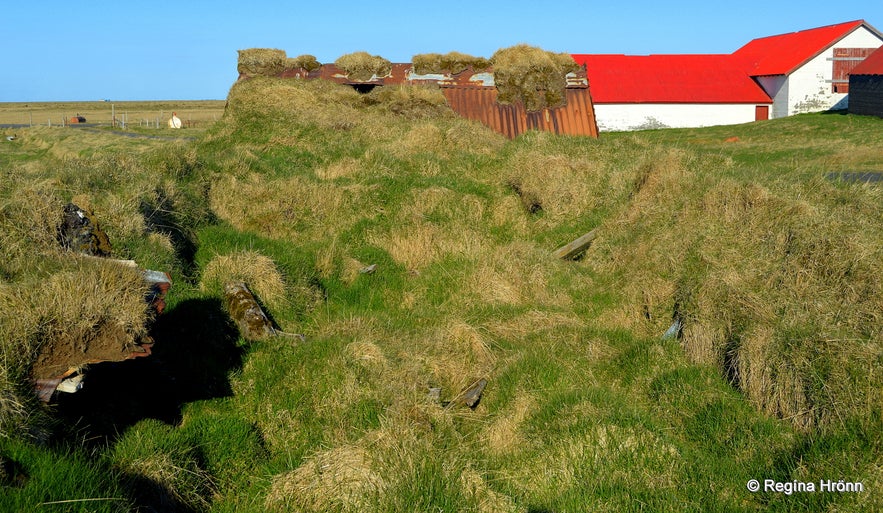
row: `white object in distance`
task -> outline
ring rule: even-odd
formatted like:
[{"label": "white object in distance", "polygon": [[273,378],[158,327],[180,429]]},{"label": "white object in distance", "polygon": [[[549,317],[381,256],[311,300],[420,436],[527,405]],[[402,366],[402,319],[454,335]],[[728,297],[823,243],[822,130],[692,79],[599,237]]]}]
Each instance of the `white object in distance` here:
[{"label": "white object in distance", "polygon": [[168,123],[170,128],[179,129],[182,127],[182,123],[180,119],[180,118],[177,117],[176,113],[173,112],[173,114]]}]

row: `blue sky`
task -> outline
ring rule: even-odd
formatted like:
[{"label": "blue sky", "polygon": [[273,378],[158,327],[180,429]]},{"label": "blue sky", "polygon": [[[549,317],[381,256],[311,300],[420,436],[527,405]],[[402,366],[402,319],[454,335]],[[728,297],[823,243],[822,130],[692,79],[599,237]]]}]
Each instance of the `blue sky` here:
[{"label": "blue sky", "polygon": [[498,49],[522,42],[560,53],[730,53],[753,38],[861,19],[883,30],[883,2],[868,0],[777,2],[746,0],[737,2],[689,1],[512,1],[339,1],[288,2],[264,0],[218,1],[63,1],[17,0],[0,7],[0,101],[223,99],[236,78],[237,49],[257,47],[280,48],[292,57],[309,52],[325,63],[353,51],[367,51],[395,62],[407,62],[416,53],[458,51],[488,58]]}]

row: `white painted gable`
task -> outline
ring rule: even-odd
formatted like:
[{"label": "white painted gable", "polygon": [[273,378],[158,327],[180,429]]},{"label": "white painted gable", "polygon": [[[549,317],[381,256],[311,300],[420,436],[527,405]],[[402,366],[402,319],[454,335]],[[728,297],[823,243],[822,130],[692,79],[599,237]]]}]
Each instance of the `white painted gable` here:
[{"label": "white painted gable", "polygon": [[834,93],[832,89],[834,48],[878,48],[883,45],[883,39],[863,25],[850,34],[826,49],[786,77],[760,77],[758,80],[774,101],[771,117],[780,117],[803,113],[847,108],[848,93]]}]

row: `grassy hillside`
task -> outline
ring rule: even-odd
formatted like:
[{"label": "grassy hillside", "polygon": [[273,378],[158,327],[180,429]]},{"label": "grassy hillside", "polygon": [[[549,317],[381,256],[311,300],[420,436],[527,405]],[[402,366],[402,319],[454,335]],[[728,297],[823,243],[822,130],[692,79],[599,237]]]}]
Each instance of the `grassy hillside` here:
[{"label": "grassy hillside", "polygon": [[[196,141],[179,143],[150,139],[110,142],[98,152],[70,145],[62,131],[35,130],[0,146],[0,236],[3,240],[0,324],[1,502],[4,510],[129,511],[746,511],[873,511],[883,506],[882,397],[883,205],[879,186],[829,181],[825,173],[883,169],[883,120],[839,115],[811,115],[735,127],[608,134],[598,140],[532,133],[511,142],[448,111],[438,90],[382,87],[366,95],[329,83],[256,78],[233,86],[224,118]],[[72,256],[57,247],[54,221],[64,201],[91,206],[112,240],[115,256],[174,274],[167,310],[150,329],[156,344],[153,357],[89,369],[83,390],[44,408],[28,395],[27,371],[42,343],[79,318],[97,324],[122,323],[132,312],[113,287],[60,287],[65,279],[97,284],[105,264]],[[222,285],[233,278],[247,281],[281,331],[306,335],[245,342],[224,313]],[[816,483],[827,479],[862,483],[864,493],[751,493],[746,486],[750,479]],[[551,251],[594,228],[599,237],[578,261],[555,260]],[[474,409],[461,404],[462,391],[483,378],[488,384]],[[676,320],[675,337],[661,337]]]}]

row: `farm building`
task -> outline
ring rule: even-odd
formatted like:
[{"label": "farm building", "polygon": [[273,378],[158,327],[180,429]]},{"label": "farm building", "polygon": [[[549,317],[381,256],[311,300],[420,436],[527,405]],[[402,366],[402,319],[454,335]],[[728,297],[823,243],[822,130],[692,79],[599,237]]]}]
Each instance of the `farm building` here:
[{"label": "farm building", "polygon": [[628,130],[671,127],[690,127],[742,123],[765,118],[772,101],[763,89],[749,76],[738,68],[731,65],[732,58],[728,55],[659,55],[639,56],[617,55],[573,55],[575,61],[586,66],[599,130]]},{"label": "farm building", "polygon": [[862,20],[849,22],[752,40],[732,54],[706,55],[659,55],[641,56],[574,54],[574,59],[587,68],[599,130],[626,130],[667,127],[692,127],[742,123],[751,121],[847,107],[850,70],[883,44],[883,34]]},{"label": "farm building", "polygon": [[883,34],[861,20],[785,34],[755,39],[734,52],[733,56],[743,63],[747,72],[760,84],[773,100],[773,110],[770,117],[776,118],[802,113],[847,108],[848,73],[866,57],[883,44]]},{"label": "farm building", "polygon": [[849,76],[849,104],[848,108],[850,113],[883,117],[883,48],[880,48],[869,56],[854,69]]}]

